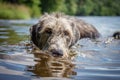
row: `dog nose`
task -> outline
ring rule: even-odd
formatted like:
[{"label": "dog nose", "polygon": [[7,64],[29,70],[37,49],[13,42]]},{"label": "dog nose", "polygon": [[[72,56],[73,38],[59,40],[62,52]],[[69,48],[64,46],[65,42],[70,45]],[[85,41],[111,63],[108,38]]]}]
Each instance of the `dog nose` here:
[{"label": "dog nose", "polygon": [[55,56],[63,56],[63,51],[58,49],[59,50],[53,49],[51,51],[54,57]]}]

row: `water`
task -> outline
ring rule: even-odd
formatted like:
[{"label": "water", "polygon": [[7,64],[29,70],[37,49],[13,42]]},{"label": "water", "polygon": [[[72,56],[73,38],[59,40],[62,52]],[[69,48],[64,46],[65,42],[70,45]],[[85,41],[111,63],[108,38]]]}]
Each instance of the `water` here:
[{"label": "water", "polygon": [[0,20],[0,80],[120,80],[120,40],[116,40],[111,37],[112,34],[116,31],[120,31],[120,17],[78,17],[89,23],[93,24],[98,30],[101,34],[101,37],[95,41],[96,40],[84,39],[80,40],[73,48],[77,54],[73,59],[74,60],[64,60],[58,59],[56,60],[49,57],[45,55],[41,55],[37,53],[32,55],[31,50],[31,49],[28,43],[29,43],[29,27],[33,24],[37,22],[37,19],[27,20]]}]

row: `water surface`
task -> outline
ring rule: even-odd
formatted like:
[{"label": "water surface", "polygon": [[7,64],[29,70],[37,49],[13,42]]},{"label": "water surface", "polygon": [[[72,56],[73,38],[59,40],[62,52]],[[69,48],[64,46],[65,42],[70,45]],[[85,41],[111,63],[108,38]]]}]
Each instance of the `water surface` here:
[{"label": "water surface", "polygon": [[52,59],[48,57],[45,55],[40,56],[42,55],[35,53],[37,54],[32,54],[31,51],[31,47],[28,45],[29,41],[29,27],[34,24],[38,21],[37,19],[27,20],[0,20],[0,80],[120,80],[120,40],[116,40],[111,37],[112,34],[116,31],[120,31],[120,17],[77,17],[81,19],[82,19],[91,24],[94,25],[101,34],[101,37],[95,41],[96,40],[84,39],[80,40],[73,48],[74,50],[77,54],[74,59],[69,61],[65,60],[57,59],[59,60]]}]

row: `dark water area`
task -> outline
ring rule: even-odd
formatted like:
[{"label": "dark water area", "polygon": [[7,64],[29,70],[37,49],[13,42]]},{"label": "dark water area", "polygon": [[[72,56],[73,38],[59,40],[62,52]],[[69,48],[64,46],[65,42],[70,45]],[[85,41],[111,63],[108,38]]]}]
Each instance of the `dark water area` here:
[{"label": "dark water area", "polygon": [[37,19],[27,20],[0,20],[0,80],[120,80],[120,40],[114,39],[110,36],[116,31],[120,31],[120,17],[77,17],[89,23],[90,23],[95,26],[102,36],[96,40],[86,39],[82,39],[77,42],[72,48],[76,54],[72,60],[57,59],[51,58],[50,57],[43,54],[32,54],[31,50],[32,52],[31,46],[29,46],[30,41],[29,38],[29,27],[34,24],[38,21]]}]

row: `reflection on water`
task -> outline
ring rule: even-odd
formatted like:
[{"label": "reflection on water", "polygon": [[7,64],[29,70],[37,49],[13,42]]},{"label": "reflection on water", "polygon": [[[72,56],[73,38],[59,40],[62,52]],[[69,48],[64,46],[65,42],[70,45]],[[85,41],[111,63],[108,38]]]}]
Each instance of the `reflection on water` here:
[{"label": "reflection on water", "polygon": [[120,40],[113,39],[111,36],[115,31],[120,31],[120,25],[119,20],[120,22],[120,17],[79,17],[81,18],[95,26],[101,34],[101,38],[97,39],[98,40],[83,39],[79,41],[76,45],[72,47],[73,52],[77,53],[77,55],[72,60],[68,59],[54,58],[50,56],[47,54],[35,52],[32,51],[32,47],[29,43],[29,26],[37,22],[37,19],[29,20],[0,20],[0,80],[120,80]]},{"label": "reflection on water", "polygon": [[36,63],[37,62],[34,66],[27,66],[27,70],[34,73],[35,75],[34,76],[49,77],[69,77],[70,75],[74,75],[77,74],[73,71],[74,67],[74,66],[71,62],[60,58],[59,60],[59,58],[55,58],[48,56],[44,54],[36,53],[34,53],[34,56],[37,57]]},{"label": "reflection on water", "polygon": [[[10,28],[12,27],[4,26],[0,26],[0,44],[14,44],[18,43],[23,40],[26,40],[27,38],[26,34],[22,33],[24,32],[19,32],[19,35],[18,32],[14,32],[16,31]],[[20,27],[17,29],[20,30],[19,28],[22,28]],[[21,34],[23,35],[20,35]],[[25,36],[26,36],[26,37],[25,38]]]}]

